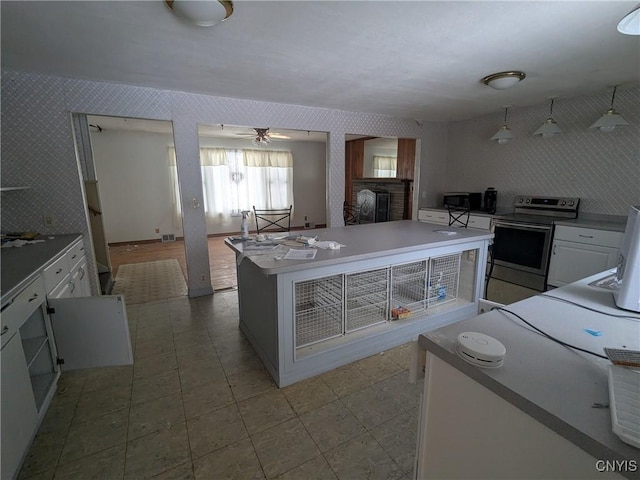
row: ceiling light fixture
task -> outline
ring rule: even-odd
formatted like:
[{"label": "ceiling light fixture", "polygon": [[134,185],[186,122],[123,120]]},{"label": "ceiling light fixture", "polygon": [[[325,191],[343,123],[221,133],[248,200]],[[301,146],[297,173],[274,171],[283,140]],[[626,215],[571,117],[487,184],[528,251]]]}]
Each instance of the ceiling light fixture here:
[{"label": "ceiling light fixture", "polygon": [[233,12],[233,3],[228,0],[164,0],[168,7],[178,16],[183,18],[196,25],[206,27],[215,25],[229,18]]},{"label": "ceiling light fixture", "polygon": [[519,71],[507,71],[492,74],[487,76],[482,79],[482,83],[489,86],[494,89],[501,90],[510,88],[514,86],[521,81],[526,77],[526,73]]},{"label": "ceiling light fixture", "polygon": [[554,97],[551,97],[550,111],[549,116],[545,122],[532,134],[534,135],[538,135],[546,138],[563,133],[553,118],[553,113]]},{"label": "ceiling light fixture", "polygon": [[640,35],[640,4],[638,6],[621,19],[617,26],[617,30],[621,33],[629,35]]},{"label": "ceiling light fixture", "polygon": [[598,120],[589,127],[589,129],[593,129],[598,128],[602,132],[610,132],[614,130],[616,126],[626,126],[630,124],[619,114],[615,111],[613,107],[616,91],[618,86],[616,85],[613,90],[610,107]]},{"label": "ceiling light fixture", "polygon": [[260,147],[265,147],[267,146],[272,142],[268,134],[269,128],[253,128],[256,132],[256,137],[252,141],[252,145]]},{"label": "ceiling light fixture", "polygon": [[507,118],[508,106],[506,106],[504,116],[504,124],[499,130],[490,140],[496,140],[498,144],[504,144],[511,140],[516,138],[511,132],[507,125]]}]

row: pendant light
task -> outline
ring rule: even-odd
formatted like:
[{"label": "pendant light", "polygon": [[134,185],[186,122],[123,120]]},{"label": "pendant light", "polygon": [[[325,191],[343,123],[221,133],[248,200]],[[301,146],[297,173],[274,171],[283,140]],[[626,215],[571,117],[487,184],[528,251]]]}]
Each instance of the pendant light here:
[{"label": "pendant light", "polygon": [[226,0],[165,0],[166,5],[171,9],[174,14],[198,26],[207,27],[215,25],[225,20],[231,16],[233,12],[233,5],[232,1]]},{"label": "pendant light", "polygon": [[626,126],[630,124],[619,114],[613,109],[614,100],[617,88],[617,84],[613,90],[610,107],[598,120],[589,127],[589,129],[593,129],[598,128],[602,132],[610,132],[614,130],[616,126]]},{"label": "pendant light", "polygon": [[507,125],[507,116],[509,106],[505,107],[504,120],[504,124],[492,138],[491,136],[491,140],[496,140],[498,144],[504,144],[511,140],[516,138],[511,132]]},{"label": "pendant light", "polygon": [[621,33],[628,35],[640,35],[640,5],[639,5],[629,13],[619,22],[617,26],[617,30]]},{"label": "pendant light", "polygon": [[551,97],[550,109],[550,113],[548,119],[532,134],[534,135],[543,136],[541,137],[546,138],[563,133],[553,118],[553,111],[554,99],[555,98]]}]

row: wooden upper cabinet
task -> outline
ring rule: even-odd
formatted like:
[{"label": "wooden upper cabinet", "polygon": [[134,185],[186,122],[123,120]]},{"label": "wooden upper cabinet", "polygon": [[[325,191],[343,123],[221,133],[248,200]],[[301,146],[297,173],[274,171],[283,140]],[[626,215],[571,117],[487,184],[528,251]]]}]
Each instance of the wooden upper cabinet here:
[{"label": "wooden upper cabinet", "polygon": [[413,180],[414,176],[416,148],[416,139],[406,139],[398,138],[397,163],[396,178],[403,179]]}]

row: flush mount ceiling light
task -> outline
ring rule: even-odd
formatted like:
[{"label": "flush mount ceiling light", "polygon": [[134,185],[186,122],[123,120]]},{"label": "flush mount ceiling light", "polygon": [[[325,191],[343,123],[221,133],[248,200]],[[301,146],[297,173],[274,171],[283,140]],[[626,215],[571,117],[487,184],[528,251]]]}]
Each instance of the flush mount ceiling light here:
[{"label": "flush mount ceiling light", "polygon": [[551,100],[549,117],[547,119],[532,135],[538,135],[546,138],[563,133],[555,121],[552,116],[553,112],[554,99],[552,96]]},{"label": "flush mount ceiling light", "polygon": [[629,35],[640,35],[640,4],[638,6],[624,17],[622,19],[617,26],[617,30],[621,33]]},{"label": "flush mount ceiling light", "polygon": [[270,128],[253,128],[256,132],[256,137],[252,141],[253,146],[259,146],[263,147],[268,146],[271,142],[268,132]]},{"label": "flush mount ceiling light", "polygon": [[610,132],[614,130],[616,126],[626,126],[630,124],[619,114],[613,109],[614,100],[617,88],[617,84],[613,90],[610,107],[598,120],[589,127],[589,129],[593,129],[598,128],[602,132]]},{"label": "flush mount ceiling light", "polygon": [[507,112],[509,109],[509,107],[504,107],[504,123],[496,133],[490,140],[495,140],[501,145],[506,144],[509,140],[513,140],[515,137],[507,125]]},{"label": "flush mount ceiling light", "polygon": [[233,2],[226,0],[165,0],[165,2],[172,11],[177,15],[196,25],[205,27],[212,26],[225,20],[230,17],[233,12]]},{"label": "flush mount ceiling light", "polygon": [[526,73],[519,71],[507,71],[492,74],[487,76],[482,79],[482,83],[489,86],[494,89],[501,90],[510,88],[514,86],[521,81],[526,77]]}]

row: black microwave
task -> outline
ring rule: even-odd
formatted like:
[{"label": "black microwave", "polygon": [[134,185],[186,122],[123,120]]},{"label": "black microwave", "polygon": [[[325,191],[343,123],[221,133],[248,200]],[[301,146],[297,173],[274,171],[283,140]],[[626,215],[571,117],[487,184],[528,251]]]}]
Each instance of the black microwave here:
[{"label": "black microwave", "polygon": [[453,193],[445,193],[443,196],[443,206],[447,207],[464,208],[468,208],[471,210],[481,210],[482,204],[482,193],[455,192]]}]

